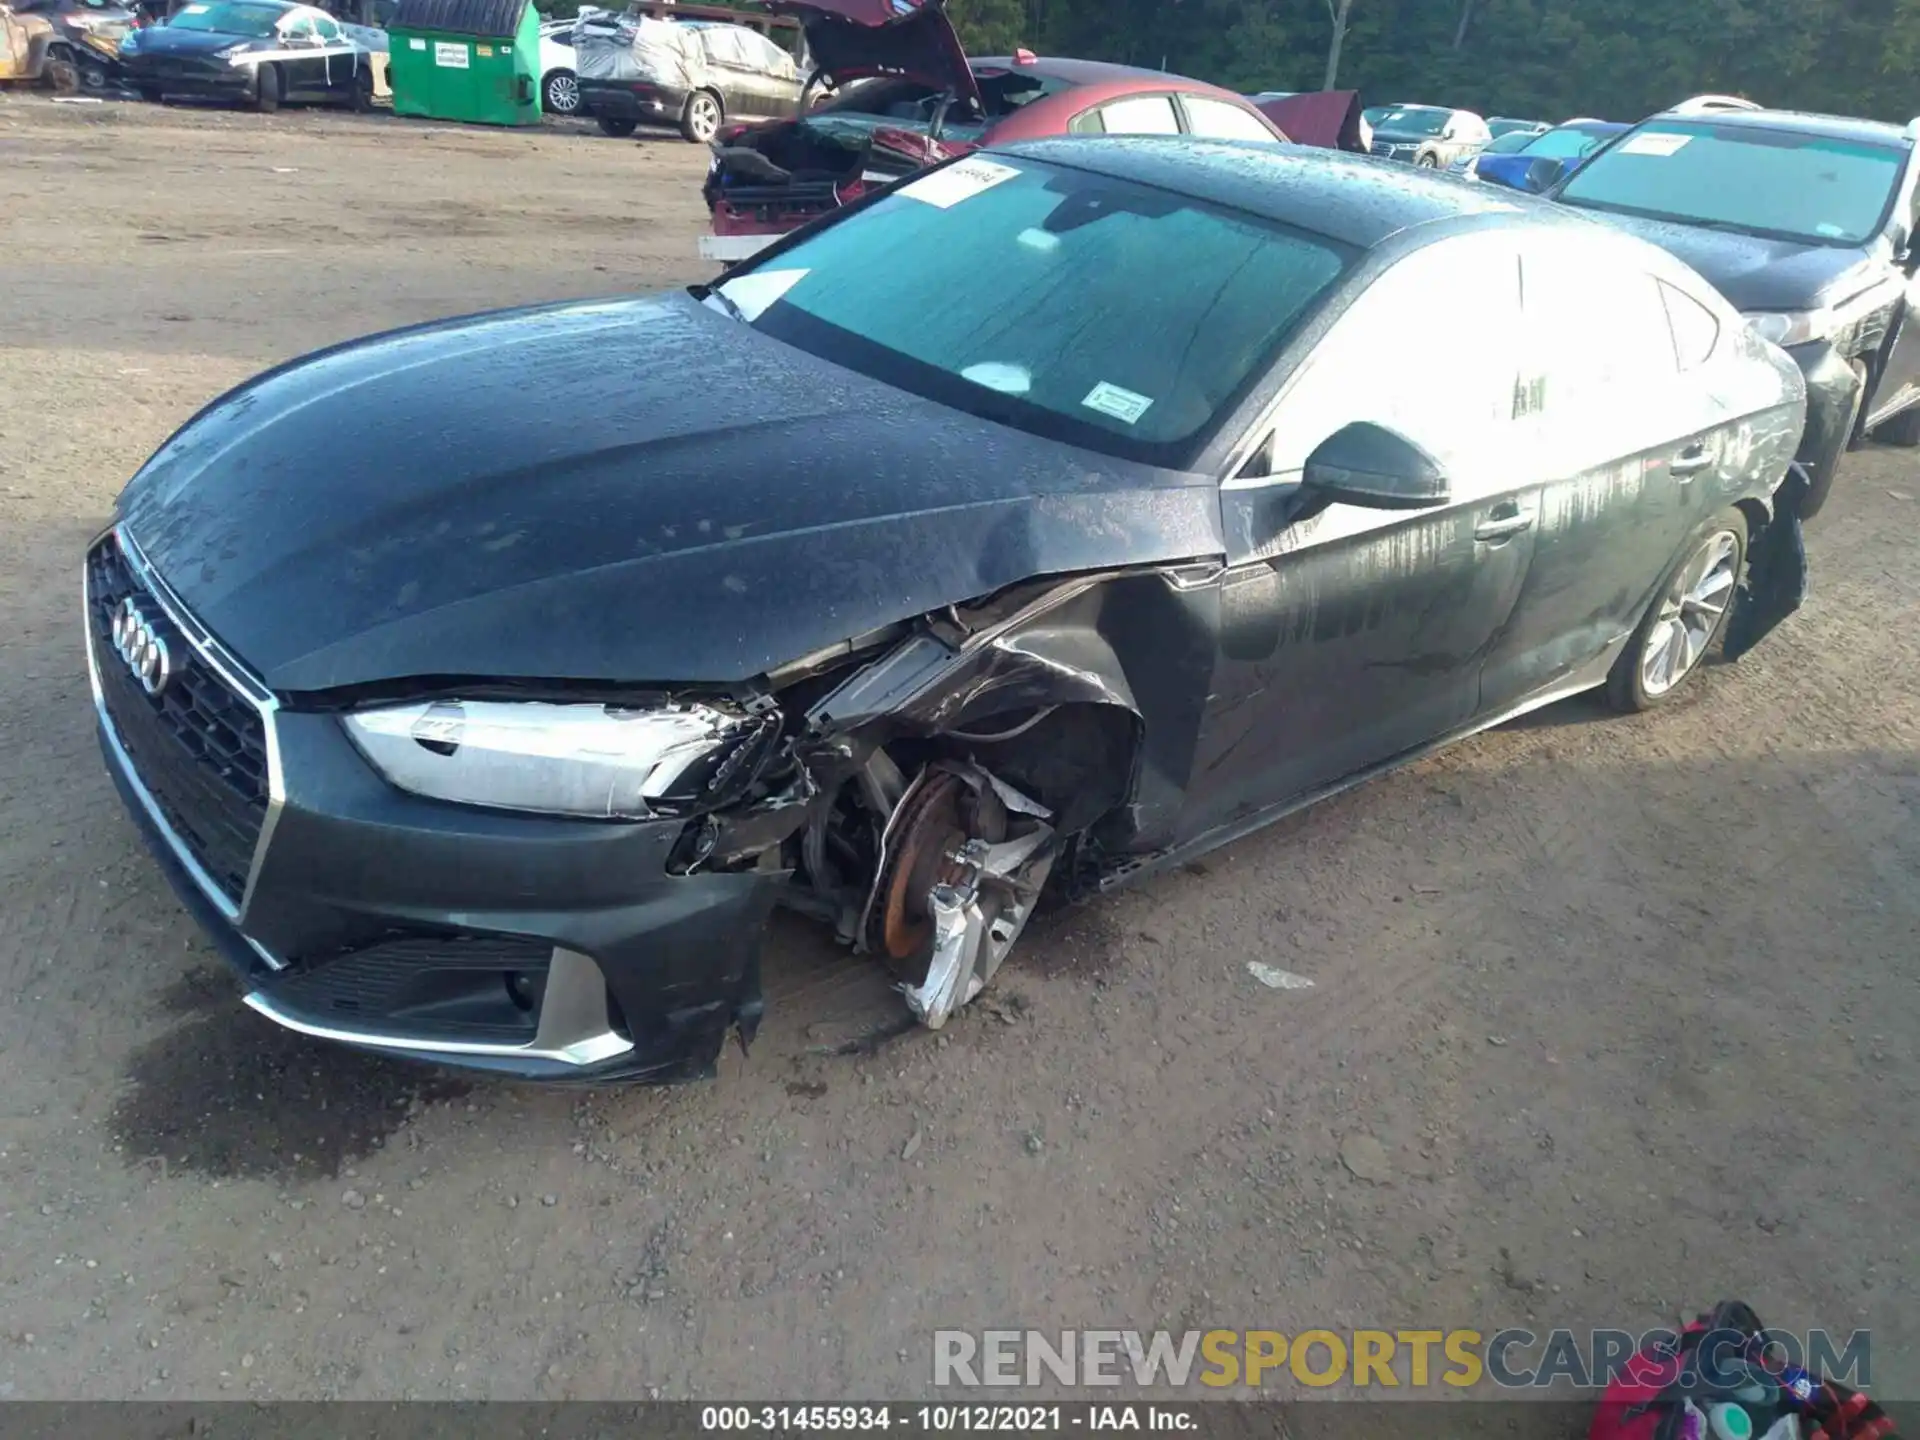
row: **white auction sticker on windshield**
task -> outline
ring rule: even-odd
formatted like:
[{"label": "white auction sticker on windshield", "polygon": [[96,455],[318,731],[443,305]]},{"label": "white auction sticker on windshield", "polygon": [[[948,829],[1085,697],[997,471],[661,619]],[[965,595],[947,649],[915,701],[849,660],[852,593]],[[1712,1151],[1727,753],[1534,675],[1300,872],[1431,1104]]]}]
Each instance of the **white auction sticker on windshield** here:
[{"label": "white auction sticker on windshield", "polygon": [[1129,425],[1135,424],[1154,402],[1151,398],[1103,381],[1096,385],[1081,402],[1084,406],[1116,418]]},{"label": "white auction sticker on windshield", "polygon": [[969,158],[935,171],[903,187],[899,194],[945,209],[1021,174],[1016,168],[981,158]]},{"label": "white auction sticker on windshield", "polygon": [[1620,153],[1659,156],[1671,156],[1690,142],[1691,135],[1662,132],[1645,132],[1631,137],[1621,144]]}]

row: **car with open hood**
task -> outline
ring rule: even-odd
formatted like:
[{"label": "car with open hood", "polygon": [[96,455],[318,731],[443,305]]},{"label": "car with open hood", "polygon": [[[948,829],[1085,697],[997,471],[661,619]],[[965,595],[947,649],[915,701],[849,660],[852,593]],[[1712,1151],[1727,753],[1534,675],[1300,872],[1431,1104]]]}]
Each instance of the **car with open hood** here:
[{"label": "car with open hood", "polygon": [[1733,658],[1795,605],[1804,577],[1790,460],[1806,402],[1799,370],[1667,253],[1539,202],[1322,149],[1131,136],[996,146],[933,168],[780,242],[710,287],[500,312],[395,331],[282,364],[205,407],[140,467],[84,559],[84,654],[107,765],[165,871],[231,963],[252,1009],[286,1028],[372,1050],[538,1078],[666,1080],[708,1074],[726,1036],[751,1037],[762,1014],[761,939],[775,904],[806,914],[892,970],[913,1017],[938,1028],[994,980],[1044,891],[1087,897],[1168,869],[1456,737],[1593,687],[1634,711],[1680,695],[1719,638]]},{"label": "car with open hood", "polygon": [[940,0],[768,0],[773,9],[799,18],[814,67],[798,116],[794,120],[728,130],[718,140],[703,190],[712,232],[699,240],[701,257],[725,263],[747,257],[782,233],[927,166],[986,144],[1057,135],[1177,134],[1278,143],[1287,136],[1245,98],[1215,86],[1157,71],[1017,51],[1009,57],[968,58]]},{"label": "car with open hood", "polygon": [[376,52],[323,9],[281,0],[190,0],[162,24],[129,32],[121,43],[120,60],[127,82],[149,101],[177,98],[227,100],[270,112],[285,103],[329,103],[368,109],[376,93]]},{"label": "car with open hood", "polygon": [[1813,477],[1808,516],[1827,503],[1845,452],[1871,435],[1891,445],[1920,446],[1920,247],[1915,244],[1918,121],[1905,127],[1860,119],[1759,109],[1748,101],[1703,96],[1679,109],[1648,118],[1612,140],[1543,192],[1554,200],[1667,249],[1706,277],[1765,337],[1786,347],[1806,375],[1810,414],[1799,454]]}]

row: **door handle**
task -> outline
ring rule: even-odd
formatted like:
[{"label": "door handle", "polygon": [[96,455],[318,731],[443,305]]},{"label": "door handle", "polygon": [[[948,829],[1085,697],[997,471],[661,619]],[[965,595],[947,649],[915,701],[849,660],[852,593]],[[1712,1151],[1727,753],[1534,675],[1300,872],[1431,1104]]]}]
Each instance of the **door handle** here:
[{"label": "door handle", "polygon": [[1669,470],[1672,475],[1683,482],[1689,480],[1696,474],[1710,467],[1714,462],[1713,456],[1701,444],[1688,447],[1670,461]]},{"label": "door handle", "polygon": [[1508,506],[1499,509],[1477,525],[1474,531],[1474,539],[1485,542],[1496,542],[1503,541],[1528,529],[1535,523],[1534,511]]}]

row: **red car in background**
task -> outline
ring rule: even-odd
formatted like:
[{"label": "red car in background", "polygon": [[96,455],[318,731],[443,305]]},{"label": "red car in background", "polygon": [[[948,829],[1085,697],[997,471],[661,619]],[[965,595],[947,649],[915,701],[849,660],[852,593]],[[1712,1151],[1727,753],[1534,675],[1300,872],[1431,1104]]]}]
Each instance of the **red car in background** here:
[{"label": "red car in background", "polygon": [[[1008,57],[967,58],[939,0],[768,0],[768,8],[799,19],[815,68],[799,117],[721,132],[704,188],[712,229],[699,243],[702,257],[728,264],[745,258],[799,225],[906,175],[986,143],[1071,134],[1192,134],[1211,138],[1281,142],[1287,136],[1241,95],[1177,75],[1097,62],[1037,56],[1023,49]],[[818,105],[808,102],[822,85],[832,90]]]}]

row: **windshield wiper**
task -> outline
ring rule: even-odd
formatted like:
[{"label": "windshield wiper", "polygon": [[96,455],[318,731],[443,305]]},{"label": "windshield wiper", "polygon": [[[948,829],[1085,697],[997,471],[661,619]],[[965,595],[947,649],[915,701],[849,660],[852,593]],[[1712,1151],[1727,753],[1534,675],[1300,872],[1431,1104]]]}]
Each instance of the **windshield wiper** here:
[{"label": "windshield wiper", "polygon": [[742,323],[750,323],[747,317],[738,304],[716,286],[704,287],[704,293],[701,298],[715,300],[730,317]]}]

